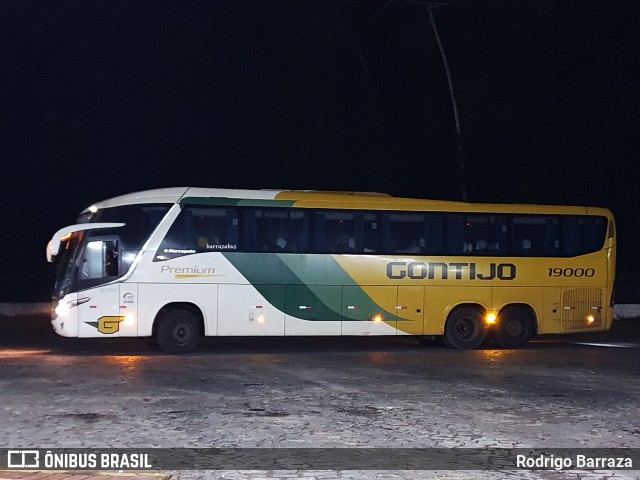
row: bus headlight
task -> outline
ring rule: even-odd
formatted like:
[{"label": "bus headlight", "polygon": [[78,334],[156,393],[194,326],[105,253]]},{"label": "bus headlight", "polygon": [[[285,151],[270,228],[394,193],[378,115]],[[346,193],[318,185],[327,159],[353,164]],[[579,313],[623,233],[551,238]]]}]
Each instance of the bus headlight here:
[{"label": "bus headlight", "polygon": [[62,300],[64,299],[59,300],[58,304],[54,310],[55,314],[59,316],[65,316],[69,313],[70,309],[79,305],[86,303],[90,300],[90,297],[84,297],[76,300],[68,301]]},{"label": "bus headlight", "polygon": [[56,315],[60,316],[61,317],[66,316],[69,312],[70,308],[68,303],[64,300],[60,300],[54,311],[55,311]]}]

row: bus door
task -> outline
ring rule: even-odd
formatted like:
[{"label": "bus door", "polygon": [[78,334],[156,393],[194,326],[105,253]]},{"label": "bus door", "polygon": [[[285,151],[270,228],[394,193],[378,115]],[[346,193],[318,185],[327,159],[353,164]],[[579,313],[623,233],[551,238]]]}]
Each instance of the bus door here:
[{"label": "bus door", "polygon": [[114,281],[119,277],[120,265],[120,242],[118,236],[94,236],[88,239],[78,270],[78,286],[79,290],[77,299],[79,320],[78,335],[84,337],[120,336],[121,323],[125,318],[120,311],[120,285]]}]

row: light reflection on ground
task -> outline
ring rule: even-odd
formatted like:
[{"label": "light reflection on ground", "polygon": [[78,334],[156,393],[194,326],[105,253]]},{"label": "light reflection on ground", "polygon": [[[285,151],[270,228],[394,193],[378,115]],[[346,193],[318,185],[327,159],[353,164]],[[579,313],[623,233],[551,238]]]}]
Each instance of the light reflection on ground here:
[{"label": "light reflection on ground", "polygon": [[144,357],[143,356],[125,355],[110,355],[104,357],[106,364],[116,367],[118,367],[123,371],[130,373],[135,371],[142,361]]},{"label": "light reflection on ground", "polygon": [[20,350],[10,349],[4,349],[0,351],[0,358],[16,358],[32,356],[43,355],[51,352],[48,350],[26,350],[18,349]]}]

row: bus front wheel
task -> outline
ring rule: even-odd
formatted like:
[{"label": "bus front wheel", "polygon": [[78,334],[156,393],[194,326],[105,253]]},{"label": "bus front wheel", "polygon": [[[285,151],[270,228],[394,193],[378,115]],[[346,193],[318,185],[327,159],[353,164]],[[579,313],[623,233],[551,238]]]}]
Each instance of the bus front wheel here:
[{"label": "bus front wheel", "polygon": [[180,308],[167,310],[161,317],[157,329],[157,342],[162,351],[169,353],[189,353],[195,351],[199,343],[202,336],[201,322],[197,315],[190,311],[185,309]]},{"label": "bus front wheel", "polygon": [[531,339],[534,333],[534,326],[530,314],[525,310],[521,308],[510,306],[512,307],[505,307],[501,313],[500,311],[497,327],[493,336],[495,341],[504,348],[515,348],[523,346]]},{"label": "bus front wheel", "polygon": [[447,346],[459,349],[467,350],[477,348],[483,341],[485,337],[485,328],[482,314],[474,308],[470,307],[463,307],[453,311],[447,320],[443,340]]}]

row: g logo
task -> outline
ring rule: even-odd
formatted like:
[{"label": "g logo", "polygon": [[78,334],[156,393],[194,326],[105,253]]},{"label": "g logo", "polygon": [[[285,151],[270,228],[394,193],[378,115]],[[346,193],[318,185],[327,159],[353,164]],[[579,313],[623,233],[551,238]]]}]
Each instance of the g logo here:
[{"label": "g logo", "polygon": [[98,331],[104,334],[111,334],[119,332],[119,324],[126,318],[123,316],[105,316],[98,319]]}]

